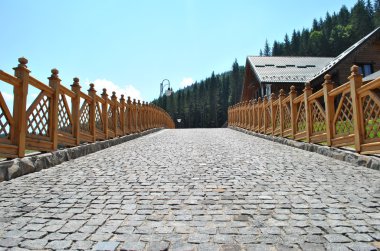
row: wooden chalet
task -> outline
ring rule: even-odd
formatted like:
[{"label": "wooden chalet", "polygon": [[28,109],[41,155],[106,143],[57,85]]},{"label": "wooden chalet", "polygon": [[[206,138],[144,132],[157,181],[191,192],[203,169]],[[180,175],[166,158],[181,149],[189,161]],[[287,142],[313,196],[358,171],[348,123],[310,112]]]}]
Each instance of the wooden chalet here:
[{"label": "wooden chalet", "polygon": [[347,82],[347,78],[350,74],[350,67],[355,64],[359,67],[359,72],[365,77],[370,77],[373,73],[372,77],[377,76],[375,72],[380,71],[380,26],[343,52],[335,58],[325,57],[284,57],[248,56],[246,62],[246,68],[241,99],[241,101],[246,101],[274,93],[278,94],[282,88],[287,94],[293,84],[299,94],[303,90],[305,82],[310,82],[311,86],[314,90],[319,90],[322,86],[324,74],[331,74],[333,83],[343,83]]}]

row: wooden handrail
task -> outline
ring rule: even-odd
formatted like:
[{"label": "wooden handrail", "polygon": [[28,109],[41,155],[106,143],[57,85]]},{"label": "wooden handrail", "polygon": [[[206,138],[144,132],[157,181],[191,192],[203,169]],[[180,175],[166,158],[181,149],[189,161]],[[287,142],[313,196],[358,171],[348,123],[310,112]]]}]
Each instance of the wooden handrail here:
[{"label": "wooden handrail", "polygon": [[[143,131],[159,127],[174,128],[175,124],[167,112],[158,107],[149,105],[145,102],[131,103],[129,97],[127,103],[122,95],[119,101],[114,92],[109,99],[105,88],[100,96],[96,95],[96,91],[91,83],[87,94],[81,91],[78,77],[74,79],[71,90],[62,85],[58,75],[59,71],[53,68],[48,85],[30,76],[30,71],[27,67],[28,60],[20,57],[18,67],[15,68],[15,77],[0,70],[0,80],[13,85],[15,95],[13,105],[13,117],[8,106],[0,94],[0,107],[5,115],[6,124],[0,124],[0,132],[5,132],[0,141],[0,157],[12,158],[25,156],[25,149],[41,151],[55,151],[58,145],[76,146],[83,142],[91,142]],[[33,86],[41,91],[31,105],[27,107],[28,86]],[[112,129],[107,125],[110,119]],[[81,102],[82,98],[86,102]],[[112,113],[108,113],[110,108]],[[69,102],[66,97],[70,98]]]},{"label": "wooden handrail", "polygon": [[[279,99],[273,100],[274,94],[268,103],[266,96],[262,102],[260,97],[257,103],[253,100],[249,102],[241,102],[228,108],[228,123],[230,126],[239,127],[260,133],[280,136],[285,135],[291,138],[308,142],[326,142],[328,146],[341,146],[354,145],[356,151],[366,154],[380,153],[380,97],[376,89],[380,88],[380,78],[374,80],[364,85],[357,66],[352,66],[349,81],[335,88],[331,80],[331,76],[327,74],[322,89],[313,93],[309,84],[306,84],[302,94],[296,96],[295,87],[292,85],[290,94],[285,97],[284,93],[281,89]],[[251,126],[247,126],[245,111],[250,109],[253,111],[248,115],[249,121],[253,121]],[[283,128],[286,119],[287,130]],[[252,101],[254,103],[253,108],[249,108]],[[276,119],[280,120],[280,125],[276,124]],[[280,117],[273,112],[280,112]],[[287,114],[285,114],[283,109],[287,109]],[[280,103],[282,108],[278,109]],[[290,106],[290,115],[288,108]],[[291,125],[289,129],[289,120]],[[319,99],[323,97],[323,101]],[[266,109],[270,107],[270,111]]]}]

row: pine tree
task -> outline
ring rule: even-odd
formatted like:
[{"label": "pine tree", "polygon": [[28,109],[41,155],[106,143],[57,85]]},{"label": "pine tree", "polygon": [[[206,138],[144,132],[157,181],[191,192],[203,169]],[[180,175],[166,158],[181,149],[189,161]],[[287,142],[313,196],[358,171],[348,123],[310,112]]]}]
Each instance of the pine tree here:
[{"label": "pine tree", "polygon": [[373,26],[371,17],[370,13],[368,13],[366,6],[363,0],[358,0],[358,1],[353,8],[351,17],[350,22],[352,26],[354,38],[355,42],[356,41],[360,39],[371,31],[373,30]]},{"label": "pine tree", "polygon": [[284,41],[284,54],[287,55],[291,55],[291,50],[290,41],[288,35],[289,34],[285,34]]},{"label": "pine tree", "polygon": [[264,49],[264,51],[263,55],[266,56],[271,56],[271,52],[268,41],[266,38]]},{"label": "pine tree", "polygon": [[375,0],[374,3],[374,16],[373,14],[374,23],[375,27],[379,27],[380,25],[380,0]]}]

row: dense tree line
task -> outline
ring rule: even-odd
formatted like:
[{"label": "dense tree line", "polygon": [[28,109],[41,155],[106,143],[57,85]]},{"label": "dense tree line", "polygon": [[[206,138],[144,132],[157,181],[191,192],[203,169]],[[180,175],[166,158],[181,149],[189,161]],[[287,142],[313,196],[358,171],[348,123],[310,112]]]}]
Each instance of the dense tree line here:
[{"label": "dense tree line", "polygon": [[[166,110],[175,121],[178,127],[187,128],[205,128],[220,127],[224,125],[227,120],[227,112],[228,106],[239,102],[242,90],[242,84],[244,71],[244,67],[238,65],[236,59],[232,66],[232,70],[221,74],[216,74],[212,73],[211,76],[199,82],[196,82],[190,86],[186,87],[175,92],[169,96],[164,96],[151,102]],[[181,124],[176,121],[179,118],[181,119]]]},{"label": "dense tree line", "polygon": [[266,40],[263,50],[260,50],[260,55],[267,56],[316,56],[335,57],[369,33],[376,27],[380,26],[380,0],[370,1],[358,0],[356,4],[349,10],[344,4],[338,13],[331,14],[327,12],[325,18],[315,19],[313,20],[311,29],[293,30],[291,35],[285,34],[283,42],[274,41],[271,48]]},{"label": "dense tree line", "polygon": [[[333,57],[338,55],[370,32],[376,27],[380,26],[380,0],[369,1],[360,0],[349,10],[346,6],[342,6],[338,13],[331,14],[327,12],[324,19],[314,19],[310,29],[305,28],[300,31],[293,30],[292,35],[285,34],[284,42],[274,41],[272,48],[267,39],[264,48],[260,52],[260,56],[324,56]],[[236,60],[232,66],[232,70],[221,74],[213,74],[204,80],[195,83],[183,89],[177,91],[168,97],[164,96],[152,102],[166,110],[174,120],[181,119],[180,125],[176,121],[177,126],[186,128],[201,127],[220,127],[224,125],[227,120],[227,107],[240,101],[243,83],[244,67],[238,65]]]}]

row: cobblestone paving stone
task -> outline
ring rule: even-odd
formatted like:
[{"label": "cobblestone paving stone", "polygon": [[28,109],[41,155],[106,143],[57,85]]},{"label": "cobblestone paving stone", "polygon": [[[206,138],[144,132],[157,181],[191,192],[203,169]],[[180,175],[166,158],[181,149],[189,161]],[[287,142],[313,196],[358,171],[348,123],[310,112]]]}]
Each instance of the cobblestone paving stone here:
[{"label": "cobblestone paving stone", "polygon": [[375,250],[380,248],[380,172],[275,143],[228,129],[193,129],[189,130],[165,130],[73,160],[51,168],[6,182],[0,183],[0,250],[46,249],[109,250],[310,250]]}]

